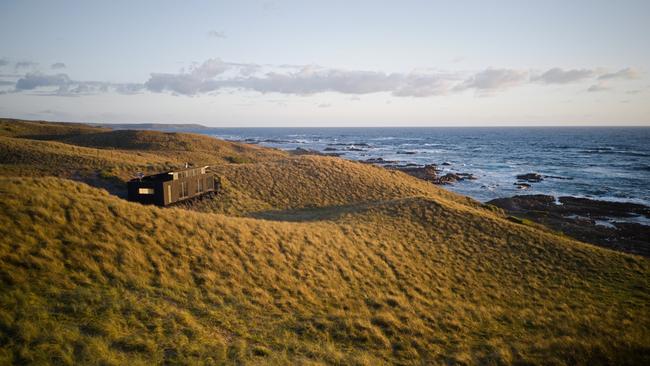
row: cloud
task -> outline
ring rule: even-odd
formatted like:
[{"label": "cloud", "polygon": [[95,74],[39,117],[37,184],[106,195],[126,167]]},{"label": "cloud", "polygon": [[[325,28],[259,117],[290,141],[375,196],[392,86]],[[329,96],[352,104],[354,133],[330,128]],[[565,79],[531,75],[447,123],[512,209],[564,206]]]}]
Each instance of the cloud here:
[{"label": "cloud", "polygon": [[18,91],[28,90],[32,90],[41,87],[49,87],[53,86],[58,87],[62,87],[68,85],[70,82],[68,75],[64,74],[49,75],[38,73],[28,73],[23,77],[18,80],[15,87]]},{"label": "cloud", "polygon": [[598,77],[599,80],[616,79],[626,79],[631,80],[640,78],[640,73],[636,69],[628,67],[612,73],[607,73],[603,74]]},{"label": "cloud", "polygon": [[[389,92],[396,96],[422,97],[443,94],[449,92],[451,75],[414,73],[408,74],[368,71],[333,69],[310,65],[283,71],[269,71],[264,74],[256,75],[262,66],[251,64],[228,63],[213,58],[190,72],[177,74],[159,73],[152,74],[150,78],[145,84],[148,90],[155,92],[171,91],[180,95],[194,95],[229,88],[256,91],[262,93],[275,93],[301,95],[309,95],[325,92],[334,92],[356,95],[383,92]],[[221,78],[226,72],[238,69],[238,75]]]},{"label": "cloud", "polygon": [[327,108],[331,107],[331,104],[329,103],[321,103],[323,104],[319,104],[318,107],[319,108]]},{"label": "cloud", "polygon": [[39,64],[38,63],[30,61],[20,61],[15,63],[15,67],[16,69],[25,68],[30,68],[35,66]]},{"label": "cloud", "polygon": [[59,62],[51,64],[51,69],[61,69],[66,68],[66,66],[65,64],[61,62]]},{"label": "cloud", "polygon": [[589,92],[599,92],[611,90],[612,89],[603,83],[599,83],[597,84],[592,85],[586,90]]},{"label": "cloud", "polygon": [[475,74],[467,79],[461,84],[456,86],[455,90],[475,89],[481,91],[488,91],[503,90],[507,88],[523,84],[528,80],[528,72],[510,69],[499,69],[489,68]]},{"label": "cloud", "polygon": [[221,31],[211,30],[207,32],[207,36],[211,38],[216,38],[223,39],[227,38],[227,37],[224,31]]},{"label": "cloud", "polygon": [[[315,65],[275,65],[227,62],[215,57],[174,73],[152,73],[146,82],[118,83],[73,80],[66,74],[45,74],[37,72],[30,72],[19,78],[12,92],[30,91],[42,95],[74,96],[108,92],[135,94],[144,92],[163,93],[167,92],[177,95],[193,96],[226,90],[233,93],[238,90],[306,96],[328,92],[357,96],[375,93],[387,93],[393,96],[418,98],[445,95],[473,89],[479,96],[517,86],[531,84],[565,84],[591,78],[593,85],[587,89],[591,92],[608,90],[610,81],[605,79],[628,78],[638,77],[638,71],[628,68],[605,75],[589,69],[572,69],[552,68],[540,74],[532,75],[530,71],[505,68],[489,68],[475,72],[444,72],[431,68],[422,68],[406,73],[329,68]],[[55,63],[50,68],[64,68],[64,63]]]},{"label": "cloud", "polygon": [[114,85],[115,91],[121,94],[136,94],[140,93],[145,90],[145,85],[144,85],[140,83],[123,83],[121,84],[116,84]]},{"label": "cloud", "polygon": [[9,61],[3,58],[0,58],[0,67],[3,66],[5,66],[9,64]]},{"label": "cloud", "polygon": [[89,95],[94,94],[111,92],[112,91],[123,94],[134,94],[144,91],[144,85],[139,83],[115,83],[96,81],[80,81],[72,80],[68,75],[63,73],[57,74],[45,74],[36,72],[34,73],[27,73],[16,81],[13,92],[33,91],[40,95],[71,96]]},{"label": "cloud", "polygon": [[233,67],[219,59],[209,59],[199,66],[192,69],[187,73],[172,74],[170,73],[153,73],[144,85],[149,91],[156,92],[171,91],[177,94],[186,95],[194,95],[203,92],[213,91],[219,88],[213,78],[218,75],[222,74]]},{"label": "cloud", "polygon": [[337,92],[347,94],[362,94],[392,91],[400,84],[402,77],[398,74],[388,74],[370,71],[350,71],[335,69],[323,69],[313,66],[306,66],[297,71],[287,73],[269,72],[261,77],[251,77],[235,79],[216,84],[221,87],[233,87],[257,91],[263,93],[277,92],[285,94],[308,95],[324,92]]},{"label": "cloud", "polygon": [[549,84],[563,84],[575,82],[583,80],[590,77],[594,75],[594,71],[587,69],[577,69],[565,70],[556,67],[548,70],[539,76],[533,79],[541,82]]}]

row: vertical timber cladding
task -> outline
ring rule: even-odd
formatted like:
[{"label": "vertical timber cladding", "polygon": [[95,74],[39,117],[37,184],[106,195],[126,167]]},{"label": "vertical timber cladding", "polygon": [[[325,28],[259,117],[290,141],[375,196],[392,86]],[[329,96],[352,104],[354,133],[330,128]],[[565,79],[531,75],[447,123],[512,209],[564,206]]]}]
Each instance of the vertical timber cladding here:
[{"label": "vertical timber cladding", "polygon": [[134,179],[128,182],[129,200],[146,204],[155,204],[161,206],[168,205],[180,201],[202,195],[202,194],[215,191],[215,186],[214,175],[207,172],[207,166],[203,167],[189,168],[175,171],[171,171]]}]

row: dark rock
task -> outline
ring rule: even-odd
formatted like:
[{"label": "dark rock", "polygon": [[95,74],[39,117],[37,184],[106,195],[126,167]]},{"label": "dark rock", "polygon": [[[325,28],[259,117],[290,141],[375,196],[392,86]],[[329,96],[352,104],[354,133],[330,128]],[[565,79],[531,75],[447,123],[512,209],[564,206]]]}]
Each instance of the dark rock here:
[{"label": "dark rock", "polygon": [[328,146],[351,146],[366,147],[370,147],[370,145],[366,143],[329,143]]},{"label": "dark rock", "polygon": [[448,173],[438,178],[435,182],[437,184],[445,185],[455,183],[459,181],[464,179],[457,174],[453,173]]},{"label": "dark rock", "polygon": [[323,151],[337,151],[338,149],[330,147],[326,147]]},{"label": "dark rock", "polygon": [[438,170],[436,165],[430,164],[423,167],[394,167],[396,169],[413,176],[427,181],[435,182],[437,178],[437,174]]},{"label": "dark rock", "polygon": [[399,154],[408,155],[414,155],[418,153],[414,151],[410,151],[400,150],[395,153]]},{"label": "dark rock", "polygon": [[516,178],[521,181],[532,182],[530,183],[540,182],[543,180],[543,176],[537,173],[529,173],[525,174],[517,175]]},{"label": "dark rock", "polygon": [[549,210],[553,206],[555,206],[555,197],[548,195],[540,195],[519,195],[507,198],[500,198],[492,200],[486,203],[491,204],[509,211],[523,211],[534,210],[538,211]]},{"label": "dark rock", "polygon": [[378,158],[371,158],[364,160],[360,161],[364,163],[375,164],[390,164],[397,163],[397,161],[387,160],[380,157]]},{"label": "dark rock", "polygon": [[616,202],[566,196],[559,198],[564,210],[575,214],[588,216],[596,218],[613,216],[618,217],[628,217],[636,215],[641,215],[650,218],[650,207],[639,204],[624,202]]},{"label": "dark rock", "polygon": [[437,175],[440,171],[435,164],[430,164],[423,167],[412,164],[406,164],[408,165],[386,166],[388,168],[399,170],[413,176],[430,182],[434,184],[443,185],[451,184],[465,180],[473,180],[477,179],[472,173],[448,173],[441,176]]},{"label": "dark rock", "polygon": [[298,147],[298,148],[292,150],[288,150],[287,152],[293,155],[308,155],[325,156],[338,157],[342,155],[342,153],[325,153],[315,150]]},{"label": "dark rock", "polygon": [[444,162],[440,165],[446,166],[450,166],[453,165],[449,162]]},{"label": "dark rock", "polygon": [[478,178],[472,174],[470,173],[457,173],[458,176],[464,180],[477,180]]},{"label": "dark rock", "polygon": [[542,195],[521,195],[512,197],[496,199],[486,203],[506,210],[507,214],[529,219],[561,232],[576,239],[612,249],[650,257],[650,226],[640,224],[632,222],[620,222],[626,218],[637,216],[644,216],[650,219],[650,207],[633,203],[604,201],[572,197],[560,197],[557,205],[554,196]]},{"label": "dark rock", "polygon": [[289,143],[293,142],[288,140],[274,139],[265,139],[261,142],[270,143],[274,143],[283,144]]},{"label": "dark rock", "polygon": [[565,177],[549,175],[545,175],[542,177],[547,178],[548,178],[560,180],[573,180],[573,178],[571,177]]}]

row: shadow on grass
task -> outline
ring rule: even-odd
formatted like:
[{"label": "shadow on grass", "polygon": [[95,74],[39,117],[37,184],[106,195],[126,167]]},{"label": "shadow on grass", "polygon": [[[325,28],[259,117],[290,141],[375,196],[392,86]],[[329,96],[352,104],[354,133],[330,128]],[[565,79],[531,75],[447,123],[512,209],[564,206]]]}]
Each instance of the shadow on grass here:
[{"label": "shadow on grass", "polygon": [[252,213],[248,216],[254,218],[275,221],[304,222],[325,221],[332,221],[337,220],[346,214],[357,212],[367,209],[374,205],[370,203],[357,203],[359,204],[330,206],[322,207],[313,207],[285,210],[275,210]]}]

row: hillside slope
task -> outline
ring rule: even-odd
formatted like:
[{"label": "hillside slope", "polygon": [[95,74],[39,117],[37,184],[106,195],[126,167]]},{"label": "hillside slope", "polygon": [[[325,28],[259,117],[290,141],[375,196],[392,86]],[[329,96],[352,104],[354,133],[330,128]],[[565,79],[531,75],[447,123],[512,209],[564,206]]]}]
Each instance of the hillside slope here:
[{"label": "hillside slope", "polygon": [[248,219],[176,209],[160,209],[126,202],[83,184],[54,178],[0,178],[0,243],[0,358],[6,362],[31,362],[130,364],[221,362],[294,364],[299,363],[352,364],[520,363],[549,364],[641,363],[648,361],[650,267],[645,259],[604,250],[510,222],[488,212],[442,199],[412,197],[350,207],[329,220],[299,223]]},{"label": "hillside slope", "polygon": [[60,141],[70,144],[105,149],[134,150],[153,152],[159,155],[192,162],[196,164],[211,164],[227,162],[239,163],[263,161],[288,156],[285,152],[278,150],[263,148],[257,146],[219,140],[208,136],[196,134],[171,132],[127,130],[114,131],[89,134],[81,134],[64,138]]},{"label": "hillside slope", "polygon": [[[134,131],[93,131],[71,132],[64,126],[12,126],[12,132],[0,134],[0,364],[329,364],[333,365],[424,364],[650,364],[650,262],[645,258],[613,252],[559,236],[544,227],[509,220],[503,212],[402,173],[331,157],[289,156],[281,151],[225,142],[203,136]],[[221,181],[219,195],[174,207],[160,208],[130,203],[110,193],[137,171],[152,172],[177,167],[190,158],[209,162]]]},{"label": "hillside slope", "polygon": [[20,120],[16,119],[0,118],[0,136],[19,137],[34,139],[52,139],[63,138],[88,133],[96,133],[110,131],[109,129],[101,127],[92,126],[80,123],[68,123],[41,121]]}]

